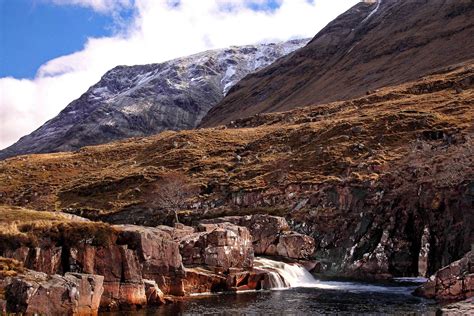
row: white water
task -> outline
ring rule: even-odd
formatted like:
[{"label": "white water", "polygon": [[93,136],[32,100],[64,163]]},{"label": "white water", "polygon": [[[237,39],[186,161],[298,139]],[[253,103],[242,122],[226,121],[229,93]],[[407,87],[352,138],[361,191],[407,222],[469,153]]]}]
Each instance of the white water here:
[{"label": "white water", "polygon": [[[295,264],[289,264],[264,258],[257,257],[254,262],[256,267],[266,270],[270,270],[271,279],[275,278],[275,274],[278,274],[283,281],[279,283],[277,280],[273,281],[279,285],[277,288],[302,287],[310,287],[314,286],[317,282],[311,274],[303,267],[299,265]],[[285,283],[287,284],[285,287]]]},{"label": "white water", "polygon": [[[410,295],[414,288],[413,286],[385,286],[351,282],[329,281],[321,281],[317,280],[303,267],[297,264],[289,264],[282,262],[271,260],[266,258],[256,257],[254,261],[256,267],[269,271],[270,285],[273,290],[296,288],[316,288],[321,289],[336,290],[354,293],[364,293],[366,292],[403,294]],[[406,278],[406,281],[413,281],[413,278]]]}]

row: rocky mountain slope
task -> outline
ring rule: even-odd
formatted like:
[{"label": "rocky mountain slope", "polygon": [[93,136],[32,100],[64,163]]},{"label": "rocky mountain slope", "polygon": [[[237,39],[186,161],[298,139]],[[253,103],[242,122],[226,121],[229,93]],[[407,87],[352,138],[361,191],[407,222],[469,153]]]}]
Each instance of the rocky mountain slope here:
[{"label": "rocky mountain slope", "polygon": [[323,103],[361,96],[374,89],[413,80],[447,66],[474,58],[474,3],[469,0],[441,0],[419,1],[380,0],[373,3],[360,3],[336,19],[316,35],[308,45],[296,53],[286,57],[266,68],[247,77],[236,85],[224,99],[205,116],[202,127],[214,126],[259,113],[287,110],[297,107]]},{"label": "rocky mountain slope", "polygon": [[[0,199],[3,204],[28,207],[39,210],[59,210],[115,224],[140,224],[150,226],[173,223],[174,215],[159,202],[170,177],[176,177],[199,191],[186,199],[186,205],[179,208],[178,216],[185,224],[193,224],[204,219],[233,215],[272,214],[286,217],[293,230],[314,237],[316,245],[314,259],[318,260],[322,274],[366,278],[428,275],[462,257],[470,249],[474,234],[474,152],[474,65],[470,62],[456,68],[451,68],[406,84],[384,88],[360,98],[308,107],[285,112],[260,115],[235,121],[230,126],[177,132],[168,131],[146,138],[131,139],[82,149],[73,153],[60,153],[14,157],[0,162]],[[175,185],[174,190],[179,198],[184,185]]]},{"label": "rocky mountain slope", "polygon": [[194,128],[211,107],[221,100],[231,87],[248,74],[270,64],[279,58],[290,53],[306,44],[309,40],[294,40],[282,43],[253,45],[210,51],[158,64],[131,66],[119,66],[106,73],[98,83],[93,86],[78,99],[69,104],[60,114],[29,135],[23,137],[16,143],[0,152],[0,159],[21,154],[66,151],[75,150],[86,145],[100,144],[115,140],[131,137],[151,135],[166,130],[177,130]]}]

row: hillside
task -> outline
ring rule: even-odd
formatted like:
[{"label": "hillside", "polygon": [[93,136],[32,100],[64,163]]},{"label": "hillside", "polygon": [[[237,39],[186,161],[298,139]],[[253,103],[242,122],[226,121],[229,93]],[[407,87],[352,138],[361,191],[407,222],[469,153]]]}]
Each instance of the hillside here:
[{"label": "hillside", "polygon": [[236,85],[223,100],[208,113],[201,123],[202,127],[214,126],[259,113],[288,110],[297,107],[323,103],[363,96],[368,92],[386,86],[414,80],[448,66],[474,58],[474,3],[469,0],[456,1],[452,0],[414,1],[382,0],[377,3],[360,3],[340,16],[317,34],[307,46],[295,53],[282,59],[268,67],[247,77]]},{"label": "hillside", "polygon": [[198,190],[179,214],[182,221],[191,223],[199,219],[228,215],[266,213],[285,216],[295,230],[314,236],[317,244],[316,258],[322,262],[322,272],[364,277],[425,275],[459,258],[470,249],[473,238],[474,165],[473,161],[474,65],[470,62],[402,85],[384,88],[363,97],[350,100],[306,107],[285,112],[260,115],[235,121],[230,126],[177,132],[168,131],[151,137],[131,139],[82,149],[76,152],[21,156],[0,161],[0,203],[42,210],[58,210],[112,223],[154,225],[172,222],[172,213],[157,206],[155,198],[169,175],[178,174]]},{"label": "hillside", "polygon": [[157,64],[130,66],[119,66],[107,72],[98,83],[94,85],[78,99],[72,102],[57,116],[29,135],[23,137],[16,143],[0,152],[0,159],[22,154],[78,150],[82,146],[100,144],[129,137],[146,136],[166,130],[178,130],[194,128],[211,107],[221,100],[230,88],[249,73],[265,67],[281,57],[305,45],[309,40],[294,40],[280,43],[252,45],[209,51]]}]

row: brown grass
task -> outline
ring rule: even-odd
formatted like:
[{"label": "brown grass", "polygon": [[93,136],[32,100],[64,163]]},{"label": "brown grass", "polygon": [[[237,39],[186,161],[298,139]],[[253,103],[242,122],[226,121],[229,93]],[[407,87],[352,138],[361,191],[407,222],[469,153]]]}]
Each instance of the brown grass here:
[{"label": "brown grass", "polygon": [[15,276],[24,272],[24,269],[23,264],[18,261],[14,259],[0,257],[0,279],[7,277],[14,276]]},{"label": "brown grass", "polygon": [[[166,132],[147,138],[132,139],[98,146],[84,148],[77,152],[22,156],[0,161],[0,198],[4,204],[22,206],[42,210],[86,211],[101,214],[116,212],[133,205],[145,205],[155,186],[164,175],[174,172],[184,173],[200,191],[192,200],[209,201],[221,200],[242,192],[277,190],[283,191],[291,184],[319,184],[345,181],[374,182],[394,173],[407,166],[406,157],[412,154],[413,144],[420,140],[430,146],[461,148],[467,134],[472,136],[474,122],[472,78],[474,67],[469,65],[446,73],[439,73],[408,84],[382,89],[358,99],[300,108],[289,112],[263,114],[235,122],[230,129],[222,127],[176,132]],[[415,152],[412,158],[423,164],[432,163],[434,170],[450,170],[444,161],[433,160],[429,156],[440,151]],[[469,165],[455,171],[462,178],[473,170],[472,161],[459,151],[452,160],[462,160]],[[430,135],[439,132],[451,139],[431,139]],[[448,158],[455,149],[444,155]],[[461,90],[452,87],[463,86]]]},{"label": "brown grass", "polygon": [[66,245],[73,245],[78,242],[85,241],[95,245],[108,245],[116,240],[116,232],[110,225],[103,223],[78,221],[69,219],[63,215],[52,212],[42,211],[36,211],[18,207],[0,206],[0,254],[8,249],[15,249],[24,246],[32,246],[57,244]]}]

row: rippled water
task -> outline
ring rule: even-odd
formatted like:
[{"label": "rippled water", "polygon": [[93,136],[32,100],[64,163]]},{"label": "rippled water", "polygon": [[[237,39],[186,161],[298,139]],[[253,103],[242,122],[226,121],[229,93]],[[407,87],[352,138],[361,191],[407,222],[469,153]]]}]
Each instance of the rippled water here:
[{"label": "rippled water", "polygon": [[265,258],[257,257],[254,262],[257,267],[268,271],[272,287],[277,288],[271,291],[259,291],[235,294],[205,295],[197,295],[171,305],[130,313],[120,313],[115,315],[280,315],[319,315],[323,314],[352,315],[435,315],[439,307],[435,302],[415,297],[411,294],[416,287],[427,279],[415,278],[400,278],[389,284],[377,284],[350,282],[316,280],[308,271],[298,264],[290,264]]},{"label": "rippled water", "polygon": [[361,315],[434,315],[439,307],[435,302],[412,296],[411,293],[416,286],[398,285],[388,286],[375,284],[329,281],[319,281],[311,287],[280,290],[252,292],[236,294],[206,295],[193,297],[178,303],[131,313],[120,313],[120,315],[263,315],[315,315],[328,314]]}]

